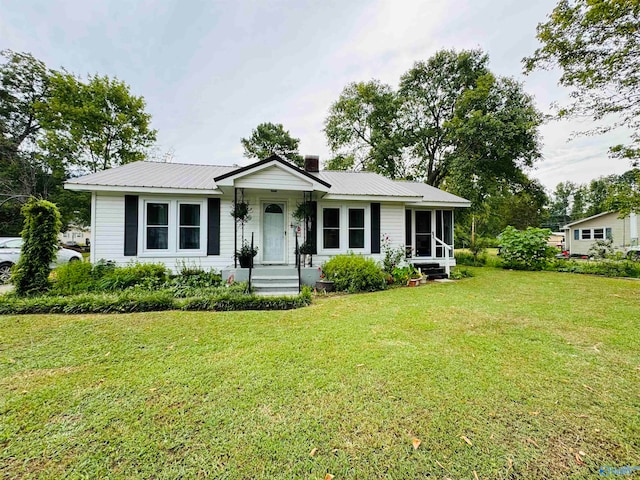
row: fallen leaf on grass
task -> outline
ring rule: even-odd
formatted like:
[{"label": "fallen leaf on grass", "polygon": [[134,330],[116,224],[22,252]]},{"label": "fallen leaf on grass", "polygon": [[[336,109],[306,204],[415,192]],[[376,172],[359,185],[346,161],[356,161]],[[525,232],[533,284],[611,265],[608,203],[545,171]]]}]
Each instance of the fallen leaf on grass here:
[{"label": "fallen leaf on grass", "polygon": [[356,367],[362,367],[365,365],[363,364],[357,364]]},{"label": "fallen leaf on grass", "polygon": [[154,392],[158,389],[156,388],[150,388],[149,390],[150,392]]},{"label": "fallen leaf on grass", "polygon": [[417,438],[413,438],[412,443],[414,450],[417,450],[419,447],[422,441]]},{"label": "fallen leaf on grass", "polygon": [[12,358],[9,358],[9,362],[13,364],[17,363],[16,362],[16,360]]},{"label": "fallen leaf on grass", "polygon": [[579,453],[576,453],[575,456],[576,461],[579,465],[583,465],[585,464],[581,457]]},{"label": "fallen leaf on grass", "polygon": [[464,440],[468,445],[473,446],[473,445],[472,441],[469,438],[465,436],[461,436],[460,438]]},{"label": "fallen leaf on grass", "polygon": [[316,454],[318,450],[317,448],[313,448],[310,452],[309,455],[310,457],[314,457]]},{"label": "fallen leaf on grass", "polygon": [[176,346],[172,344],[172,345],[167,346],[166,349],[169,350],[173,350],[175,347]]},{"label": "fallen leaf on grass", "polygon": [[583,384],[583,387],[589,391],[592,392],[596,391],[591,387],[585,384]]},{"label": "fallen leaf on grass", "polygon": [[111,352],[110,351],[106,353],[105,356],[105,357],[110,355]]},{"label": "fallen leaf on grass", "polygon": [[435,461],[438,466],[439,466],[443,469],[445,469],[445,468],[440,462],[436,460],[437,461]]},{"label": "fallen leaf on grass", "polygon": [[532,439],[531,438],[527,438],[527,442],[532,444],[538,448],[540,448],[538,444]]},{"label": "fallen leaf on grass", "polygon": [[540,412],[538,411],[533,411],[528,413],[531,415],[536,416],[540,414]]},{"label": "fallen leaf on grass", "polygon": [[324,480],[333,480],[334,476],[334,475],[327,473]]},{"label": "fallen leaf on grass", "polygon": [[333,450],[332,448],[332,453],[338,453],[339,451],[339,449],[335,448]]},{"label": "fallen leaf on grass", "polygon": [[578,453],[582,456],[586,456],[586,453],[584,451],[580,450]]},{"label": "fallen leaf on grass", "polygon": [[474,469],[473,473],[474,477],[475,480],[479,480],[479,478],[477,473]]},{"label": "fallen leaf on grass", "polygon": [[508,458],[507,465],[508,467],[507,471],[508,470],[512,469],[513,465],[513,463],[512,459]]}]

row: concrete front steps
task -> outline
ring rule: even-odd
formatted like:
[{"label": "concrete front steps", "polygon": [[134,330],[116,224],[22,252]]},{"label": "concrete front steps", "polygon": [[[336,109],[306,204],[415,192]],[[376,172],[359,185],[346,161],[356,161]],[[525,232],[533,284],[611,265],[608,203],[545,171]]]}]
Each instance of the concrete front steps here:
[{"label": "concrete front steps", "polygon": [[423,275],[426,275],[428,280],[447,279],[446,268],[442,267],[437,263],[419,262],[413,262],[413,266],[420,269]]},{"label": "concrete front steps", "polygon": [[257,267],[253,268],[252,273],[251,285],[256,295],[267,296],[281,296],[285,295],[292,296],[298,295],[299,291],[298,274],[296,267],[270,267]]}]

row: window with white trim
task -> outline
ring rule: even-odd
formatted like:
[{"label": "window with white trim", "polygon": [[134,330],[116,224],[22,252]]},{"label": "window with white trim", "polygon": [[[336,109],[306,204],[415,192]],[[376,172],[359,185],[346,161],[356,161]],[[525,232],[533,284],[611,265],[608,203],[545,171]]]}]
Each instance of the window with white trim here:
[{"label": "window with white trim", "polygon": [[200,249],[200,215],[201,211],[200,204],[180,203],[179,206],[179,250],[196,250]]},{"label": "window with white trim", "polygon": [[585,240],[612,239],[612,229],[609,227],[597,227],[599,228],[576,229],[574,231],[574,240]]},{"label": "window with white trim", "polygon": [[148,202],[146,205],[145,219],[146,217],[146,249],[151,250],[168,250],[169,246],[169,203],[161,202]]},{"label": "window with white trim", "polygon": [[340,208],[323,208],[323,249],[340,249]]},{"label": "window with white trim", "polygon": [[365,248],[365,212],[364,208],[348,208],[349,249],[361,249]]},{"label": "window with white trim", "polygon": [[194,201],[186,199],[159,200],[147,198],[143,200],[141,224],[142,232],[142,247],[144,253],[165,255],[178,254],[189,254],[202,255],[206,246],[206,218],[205,201]]},{"label": "window with white trim", "polygon": [[581,234],[581,239],[584,240],[589,240],[592,238],[591,235],[591,229],[582,229]]}]

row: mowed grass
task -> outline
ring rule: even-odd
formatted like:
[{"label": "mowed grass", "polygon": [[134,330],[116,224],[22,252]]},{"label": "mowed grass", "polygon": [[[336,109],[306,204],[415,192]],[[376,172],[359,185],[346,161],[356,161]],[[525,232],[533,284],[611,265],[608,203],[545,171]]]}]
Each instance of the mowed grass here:
[{"label": "mowed grass", "polygon": [[[6,316],[0,318],[0,474],[5,478],[289,478],[323,479],[329,473],[337,479],[396,478],[594,478],[602,467],[640,466],[640,282],[547,272],[532,273],[473,268],[475,278],[370,294],[319,298],[311,307],[288,312],[172,312],[120,315],[60,316]],[[414,437],[421,441],[418,450],[412,447]]]}]

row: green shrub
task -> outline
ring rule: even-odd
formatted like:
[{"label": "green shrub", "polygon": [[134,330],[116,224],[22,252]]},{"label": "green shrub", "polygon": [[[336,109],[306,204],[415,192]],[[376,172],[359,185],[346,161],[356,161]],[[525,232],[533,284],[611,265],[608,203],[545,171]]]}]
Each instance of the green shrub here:
[{"label": "green shrub", "polygon": [[471,253],[462,251],[458,251],[454,254],[457,265],[478,266],[485,266],[487,259],[487,255],[483,254],[475,256]]},{"label": "green shrub", "polygon": [[405,260],[406,252],[404,246],[398,246],[394,248],[388,235],[384,234],[381,239],[382,254],[384,254],[383,263],[383,271],[388,274],[393,274],[394,269],[406,261]]},{"label": "green shrub", "polygon": [[175,307],[174,297],[167,291],[137,293],[128,291],[119,293],[86,293],[70,296],[42,296],[21,298],[17,297],[11,297],[0,303],[0,314],[38,314],[61,313],[71,314],[92,313],[124,313],[167,310]]},{"label": "green shrub", "polygon": [[141,263],[137,263],[124,267],[118,267],[106,272],[104,276],[97,281],[96,290],[109,292],[110,291],[117,291],[136,286],[144,286],[144,289],[151,290],[162,288],[169,278],[167,269],[163,264]]},{"label": "green shrub", "polygon": [[387,284],[385,272],[378,266],[374,260],[366,258],[362,256],[351,253],[346,255],[337,255],[330,260],[323,264],[322,269],[327,279],[334,281],[336,291],[346,291],[350,293],[381,290],[385,289]]},{"label": "green shrub", "polygon": [[539,270],[545,267],[553,255],[553,249],[547,245],[547,240],[551,232],[550,230],[530,227],[523,231],[518,230],[511,226],[507,226],[500,236],[501,258],[504,267],[522,270]]},{"label": "green shrub", "polygon": [[613,240],[609,238],[607,239],[600,239],[595,241],[590,247],[587,253],[589,257],[600,260],[610,257],[614,254],[613,245]]},{"label": "green shrub", "polygon": [[406,285],[409,280],[416,269],[412,265],[408,265],[403,267],[395,267],[392,272],[393,283],[397,285]]},{"label": "green shrub", "polygon": [[561,259],[556,259],[547,266],[547,270],[563,272],[598,275],[609,277],[623,277],[640,278],[640,263],[627,260],[616,261],[612,260],[592,261],[573,260]]},{"label": "green shrub", "polygon": [[70,262],[59,267],[54,270],[54,279],[51,290],[52,294],[66,295],[90,291],[95,283],[95,280],[92,274],[93,268],[91,264],[87,262]]},{"label": "green shrub", "polygon": [[18,295],[31,295],[46,292],[50,287],[48,278],[50,273],[50,265],[56,257],[58,249],[58,236],[61,225],[60,214],[55,204],[44,200],[31,199],[21,210],[24,217],[24,228],[22,232],[23,243],[20,257],[13,270],[12,282]]},{"label": "green shrub", "polygon": [[474,276],[472,272],[471,273],[468,269],[462,268],[455,268],[451,270],[450,274],[450,278],[453,279],[457,280],[465,278],[470,278]]}]

